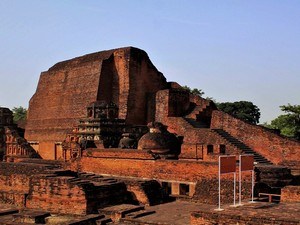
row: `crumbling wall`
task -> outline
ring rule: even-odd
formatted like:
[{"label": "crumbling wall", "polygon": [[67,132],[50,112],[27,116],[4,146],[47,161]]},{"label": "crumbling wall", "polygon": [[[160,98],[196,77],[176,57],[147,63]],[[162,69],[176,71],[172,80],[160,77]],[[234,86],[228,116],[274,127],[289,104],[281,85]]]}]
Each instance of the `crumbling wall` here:
[{"label": "crumbling wall", "polygon": [[87,203],[86,194],[82,187],[73,184],[68,181],[74,177],[55,176],[39,175],[36,176],[32,177],[30,184],[30,189],[26,203],[27,208],[43,210],[58,213],[86,215],[87,211]]},{"label": "crumbling wall", "polygon": [[29,192],[29,186],[31,181],[32,175],[42,173],[46,170],[44,166],[31,164],[15,163],[7,163],[1,162],[0,165],[0,201],[5,203],[12,204],[20,206],[25,206],[27,196]]}]

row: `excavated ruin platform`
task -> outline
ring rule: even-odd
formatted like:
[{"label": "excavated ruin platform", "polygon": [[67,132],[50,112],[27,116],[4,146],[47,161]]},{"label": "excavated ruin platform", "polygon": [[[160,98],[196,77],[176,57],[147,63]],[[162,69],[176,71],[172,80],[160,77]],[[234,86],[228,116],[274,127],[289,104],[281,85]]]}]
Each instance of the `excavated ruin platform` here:
[{"label": "excavated ruin platform", "polygon": [[211,208],[200,208],[195,212],[191,212],[191,225],[212,224],[235,224],[237,223],[243,225],[245,224],[250,225],[256,225],[260,224],[269,225],[277,225],[281,224],[290,225],[300,225],[300,203],[283,203],[277,204],[275,203],[257,202],[254,203],[247,203],[241,206],[237,207],[232,207],[227,205],[223,207],[224,211],[217,211]]},{"label": "excavated ruin platform", "polygon": [[[178,225],[189,224],[193,225],[208,224],[236,224],[237,222],[240,224],[254,225],[265,224],[286,224],[293,225],[300,224],[300,203],[282,203],[278,204],[262,202],[251,203],[245,203],[245,205],[238,207],[230,207],[230,205],[224,205],[224,211],[214,211],[218,207],[215,205],[211,205],[189,202],[177,201],[174,202],[148,207],[147,210],[153,210],[157,213],[135,219],[125,218],[120,221],[134,224],[173,225]],[[201,217],[203,217],[207,220],[206,223],[200,223]],[[246,221],[244,224],[242,220]]]},{"label": "excavated ruin platform", "polygon": [[104,215],[96,214],[90,214],[85,216],[57,214],[51,214],[47,212],[32,210],[21,208],[17,208],[7,204],[0,203],[0,225],[27,225],[34,224],[39,225],[37,224],[60,225],[71,225],[94,224],[103,224],[99,221],[104,221],[105,217]]},{"label": "excavated ruin platform", "polygon": [[[222,224],[235,224],[238,222],[239,224],[256,225],[264,224],[271,225],[283,224],[292,225],[300,225],[300,203],[281,203],[277,204],[264,202],[248,203],[243,202],[244,206],[234,207],[230,207],[230,205],[222,205],[223,211],[216,211],[217,205],[211,205],[191,202],[177,201],[172,202],[153,206],[144,207],[148,211],[155,211],[155,213],[137,218],[133,218],[129,216],[120,219],[119,223],[114,223],[110,222],[109,224],[115,224],[156,225],[181,225]],[[104,221],[108,219],[102,214],[94,215],[81,216],[53,215],[46,218],[46,224],[82,224],[82,222],[93,221],[97,222],[97,224],[106,224],[99,221]],[[0,204],[0,224],[26,224],[24,223],[14,223],[8,219],[14,214],[19,213],[18,209],[8,205]],[[121,205],[114,208],[114,211],[123,211],[129,208],[125,205]]]}]

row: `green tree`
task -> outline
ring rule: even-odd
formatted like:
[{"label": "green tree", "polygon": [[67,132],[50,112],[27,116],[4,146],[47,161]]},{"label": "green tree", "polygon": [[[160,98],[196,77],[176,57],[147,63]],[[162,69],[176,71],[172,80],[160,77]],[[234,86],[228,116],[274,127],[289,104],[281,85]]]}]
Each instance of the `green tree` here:
[{"label": "green tree", "polygon": [[25,121],[27,116],[27,109],[21,106],[17,107],[15,107],[12,109],[13,115],[13,119],[15,123],[18,123],[20,121]]},{"label": "green tree", "polygon": [[186,86],[182,86],[182,88],[188,91],[189,91],[189,93],[200,96],[201,97],[205,94],[202,90],[197,88],[193,88],[193,89],[185,85]]},{"label": "green tree", "polygon": [[280,115],[276,118],[269,124],[264,125],[269,128],[276,129],[280,130],[280,133],[285,136],[294,138],[300,140],[300,105],[293,105],[290,104],[286,105],[280,106],[281,110],[287,114]]},{"label": "green tree", "polygon": [[218,109],[231,115],[237,118],[253,124],[255,124],[259,123],[260,115],[260,109],[255,105],[251,102],[247,101],[240,101],[236,102],[230,102],[218,103],[216,104],[218,108]]}]

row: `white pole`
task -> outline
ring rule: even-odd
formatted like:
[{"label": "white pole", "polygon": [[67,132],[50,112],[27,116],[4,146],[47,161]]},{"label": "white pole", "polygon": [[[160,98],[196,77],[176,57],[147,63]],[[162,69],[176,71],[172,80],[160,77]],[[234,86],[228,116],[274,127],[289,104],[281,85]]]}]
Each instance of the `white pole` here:
[{"label": "white pole", "polygon": [[242,164],[241,166],[241,155],[239,155],[239,205],[241,205],[241,185],[242,187],[241,178],[242,180],[241,168]]},{"label": "white pole", "polygon": [[234,188],[233,186],[234,190],[234,200],[233,205],[235,208],[236,204],[236,172],[234,172]]},{"label": "white pole", "polygon": [[221,174],[221,170],[220,172],[221,168],[221,160],[219,155],[219,205],[218,210],[221,210],[220,203],[221,205],[221,196],[220,198],[221,194],[221,186],[220,184],[221,180],[220,182],[221,176],[220,178]]},{"label": "white pole", "polygon": [[254,168],[252,171],[252,199],[251,201],[253,204],[254,200]]}]

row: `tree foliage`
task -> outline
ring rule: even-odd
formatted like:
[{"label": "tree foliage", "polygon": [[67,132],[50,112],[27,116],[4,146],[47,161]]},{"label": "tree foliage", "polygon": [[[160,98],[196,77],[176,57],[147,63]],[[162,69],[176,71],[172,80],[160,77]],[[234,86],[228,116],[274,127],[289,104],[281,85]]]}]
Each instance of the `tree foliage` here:
[{"label": "tree foliage", "polygon": [[27,109],[21,106],[17,107],[15,107],[12,109],[13,115],[13,119],[15,123],[18,123],[20,121],[25,121],[27,116]]},{"label": "tree foliage", "polygon": [[286,113],[284,114],[279,116],[273,120],[272,120],[270,124],[266,124],[265,126],[269,128],[276,129],[280,130],[280,133],[285,136],[295,138],[299,140],[300,140],[300,105],[293,105],[289,104],[287,105],[280,106],[281,110]]},{"label": "tree foliage", "polygon": [[203,90],[202,92],[202,90],[197,88],[193,88],[193,89],[185,85],[186,86],[182,86],[182,88],[188,91],[189,93],[200,96],[200,97],[204,95],[205,94]]},{"label": "tree foliage", "polygon": [[231,102],[217,103],[217,105],[218,109],[231,115],[237,118],[253,124],[255,124],[259,123],[260,115],[260,109],[255,105],[251,102],[247,101],[239,101],[237,102]]}]

